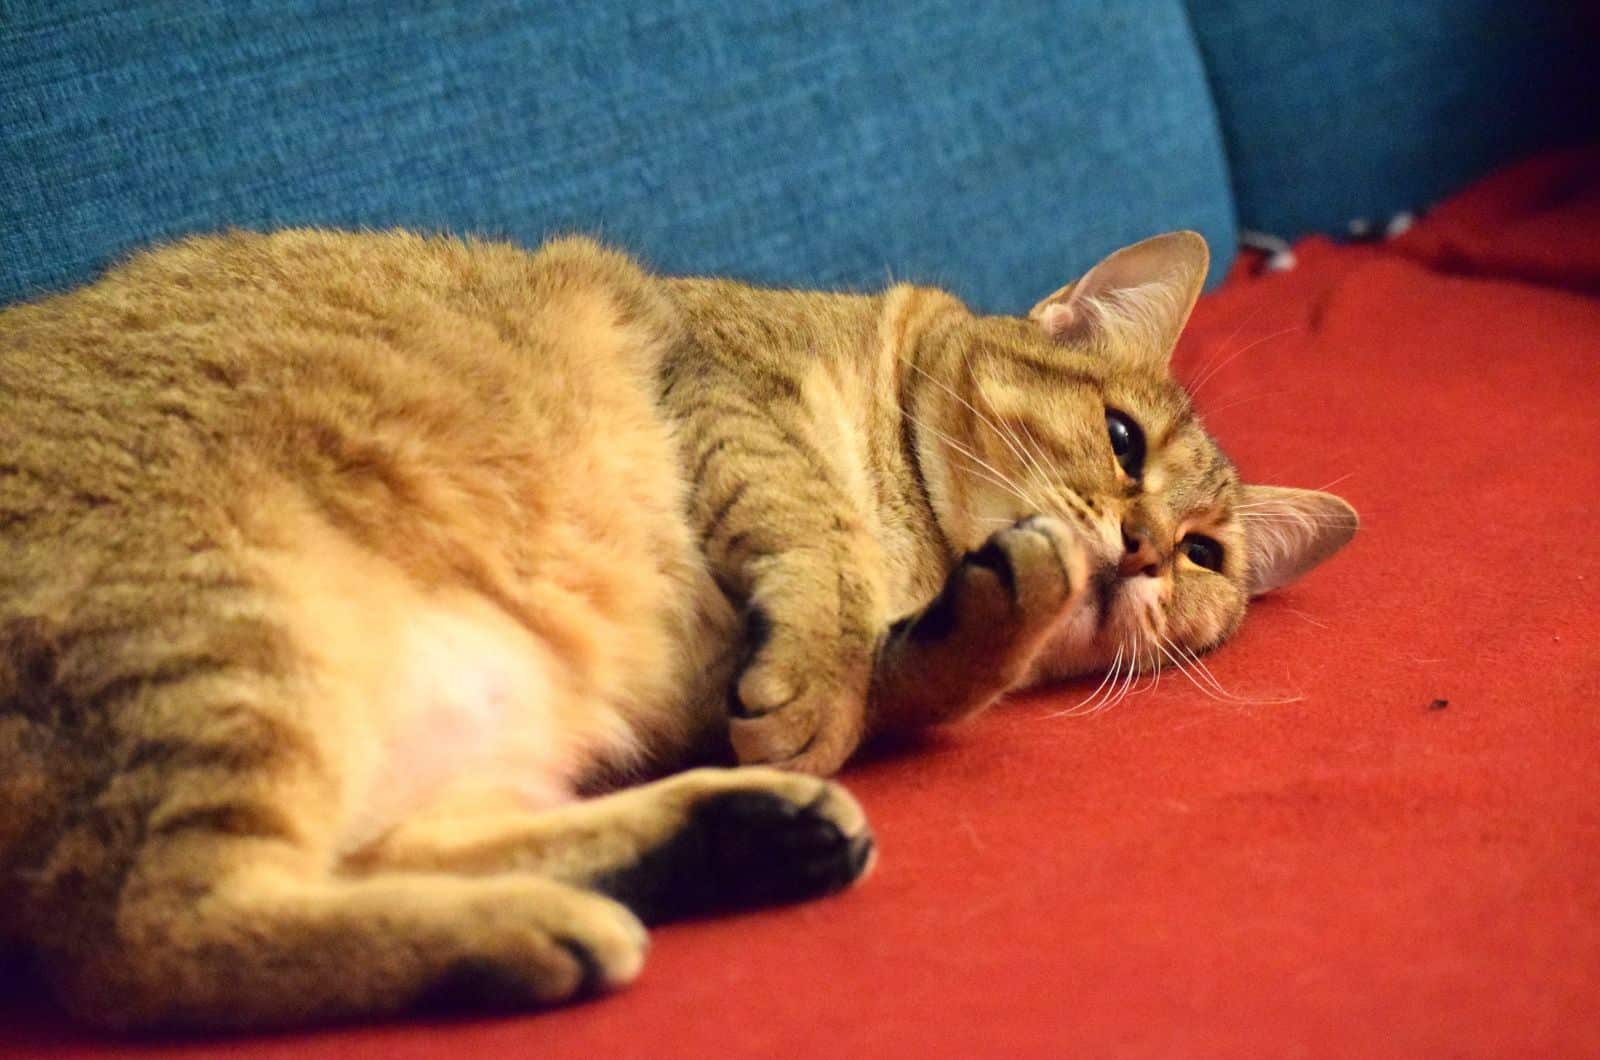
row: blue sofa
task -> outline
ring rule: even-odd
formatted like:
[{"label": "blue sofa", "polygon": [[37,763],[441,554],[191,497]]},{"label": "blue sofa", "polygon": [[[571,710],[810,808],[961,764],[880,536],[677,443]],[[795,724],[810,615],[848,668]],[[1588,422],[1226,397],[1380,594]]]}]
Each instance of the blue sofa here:
[{"label": "blue sofa", "polygon": [[1595,86],[1576,52],[1575,18],[1563,7],[1478,0],[1354,0],[1336,7],[1260,0],[1071,0],[985,6],[950,0],[860,6],[840,0],[547,4],[529,0],[247,3],[18,0],[0,9],[0,304],[83,281],[138,244],[220,226],[403,226],[489,234],[535,244],[550,232],[582,229],[629,248],[661,270],[725,273],[770,283],[871,289],[892,276],[946,285],[986,310],[1018,311],[1114,247],[1160,230],[1189,226],[1208,236],[1223,274],[1240,224],[1290,235],[1417,207],[1514,153],[1582,134],[1579,100]]}]

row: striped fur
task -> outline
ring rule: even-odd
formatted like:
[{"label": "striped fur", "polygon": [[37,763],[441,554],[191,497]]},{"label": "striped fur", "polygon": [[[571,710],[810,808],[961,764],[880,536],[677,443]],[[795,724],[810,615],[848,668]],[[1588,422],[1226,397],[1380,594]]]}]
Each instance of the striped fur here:
[{"label": "striped fur", "polygon": [[[1099,668],[1152,629],[1186,651],[1212,648],[1238,625],[1248,593],[1296,575],[1348,538],[1348,509],[1324,495],[1246,492],[1164,369],[1205,268],[1190,236],[1146,246],[1047,299],[1031,320],[979,317],[944,292],[901,286],[875,296],[763,290],[714,279],[660,279],[587,240],[559,240],[538,251],[409,235],[294,231],[201,238],[133,258],[90,287],[0,313],[0,938],[33,950],[64,1003],[85,1019],[113,1026],[263,1026],[368,1016],[433,1002],[543,1004],[627,983],[643,963],[645,919],[804,896],[846,885],[871,866],[871,840],[858,806],[827,776],[872,733],[967,717],[1018,684]],[[1104,434],[1107,405],[1136,417],[1149,437],[1149,468],[1140,480],[1119,471]],[[1220,573],[1185,566],[1176,543],[1198,526],[1224,547]],[[1139,577],[1124,573],[1126,527],[1147,542]],[[620,791],[613,788],[721,757],[742,768],[693,770]]]}]

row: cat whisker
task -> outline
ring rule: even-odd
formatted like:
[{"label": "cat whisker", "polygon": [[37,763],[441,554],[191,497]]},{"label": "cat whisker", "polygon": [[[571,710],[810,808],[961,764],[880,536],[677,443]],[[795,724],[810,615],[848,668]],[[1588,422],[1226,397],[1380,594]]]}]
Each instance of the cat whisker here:
[{"label": "cat whisker", "polygon": [[1083,713],[1092,714],[1100,712],[1114,699],[1124,677],[1124,663],[1129,673],[1132,669],[1132,658],[1126,655],[1126,646],[1119,644],[1112,668],[1109,675],[1110,681],[1103,694],[1094,701]]},{"label": "cat whisker", "polygon": [[1046,714],[1044,718],[1052,718],[1076,716],[1080,713],[1080,709],[1091,703],[1102,691],[1113,678],[1121,664],[1122,653],[1120,646],[1111,666],[1098,686],[1087,696],[1071,707]]},{"label": "cat whisker", "polygon": [[907,413],[906,418],[920,429],[928,431],[974,463],[988,471],[994,478],[990,480],[1003,485],[1019,498],[1029,503],[1033,503],[1021,484],[1012,479],[979,456],[968,447],[947,433]]},{"label": "cat whisker", "polygon": [[1215,698],[1243,702],[1243,698],[1236,695],[1226,688],[1203,661],[1198,654],[1166,637],[1166,643],[1172,651],[1189,663],[1190,669],[1202,676],[1205,681],[1216,693]]},{"label": "cat whisker", "polygon": [[1237,503],[1232,505],[1232,509],[1238,512],[1261,511],[1267,514],[1251,517],[1264,519],[1277,518],[1288,521],[1305,522],[1321,521],[1338,524],[1343,522],[1340,518],[1334,515],[1288,509],[1273,501]]},{"label": "cat whisker", "polygon": [[1072,494],[1070,490],[1058,489],[1051,489],[1049,497],[1058,507],[1052,510],[1070,512],[1080,520],[1086,530],[1094,531],[1095,513],[1083,501]]},{"label": "cat whisker", "polygon": [[1207,372],[1188,389],[1191,402],[1209,381],[1229,365],[1249,351],[1265,343],[1303,329],[1298,326],[1291,326],[1252,341],[1222,360]]},{"label": "cat whisker", "polygon": [[1213,407],[1208,407],[1203,411],[1206,416],[1219,415],[1229,410],[1252,402],[1269,398],[1280,397],[1289,392],[1281,388],[1274,390],[1242,395],[1224,403]]},{"label": "cat whisker", "polygon": [[1153,672],[1151,691],[1158,689],[1162,668],[1162,658],[1157,652],[1158,643],[1157,639],[1160,635],[1159,617],[1154,606],[1150,605],[1144,610],[1144,631],[1149,644],[1150,655]]},{"label": "cat whisker", "polygon": [[1138,676],[1137,655],[1137,648],[1131,634],[1128,641],[1128,665],[1123,679],[1117,688],[1115,693],[1099,706],[1095,713],[1102,713],[1110,709],[1118,704],[1129,695]]},{"label": "cat whisker", "polygon": [[[976,465],[973,470],[990,483],[1005,490],[1034,510],[1039,510],[1039,502],[1033,497],[1019,484],[1005,475],[948,434],[905,412],[907,419],[920,429],[924,430],[937,437]],[[981,467],[987,474],[978,471]]]},{"label": "cat whisker", "polygon": [[1155,650],[1155,639],[1158,619],[1152,606],[1147,606],[1141,610],[1139,628],[1131,634],[1136,647],[1141,639],[1145,642],[1144,647],[1148,651],[1149,665],[1140,683],[1133,691],[1137,692],[1154,691],[1158,685],[1160,674],[1160,659]]},{"label": "cat whisker", "polygon": [[1143,687],[1144,675],[1139,668],[1140,650],[1137,631],[1129,634],[1130,649],[1133,660],[1129,676],[1122,693],[1117,699],[1118,704]]},{"label": "cat whisker", "polygon": [[1328,624],[1318,620],[1308,613],[1304,611],[1291,607],[1285,606],[1285,610],[1308,623],[1325,630],[1331,628]]},{"label": "cat whisker", "polygon": [[1174,668],[1195,686],[1203,695],[1213,699],[1221,699],[1217,694],[1201,682],[1183,665],[1181,661],[1164,646],[1158,645],[1161,651],[1172,663]]},{"label": "cat whisker", "polygon": [[1267,698],[1239,696],[1225,688],[1199,655],[1168,640],[1173,649],[1183,653],[1197,672],[1202,675],[1219,694],[1216,698],[1243,705],[1253,706],[1278,705],[1298,702],[1304,699],[1303,695]]},{"label": "cat whisker", "polygon": [[988,417],[971,402],[950,386],[937,378],[906,356],[902,356],[902,361],[911,369],[918,372],[927,380],[937,386],[971,412],[977,420],[987,427],[1008,446],[1017,458],[1028,464],[1027,456],[1020,450],[1010,434]]},{"label": "cat whisker", "polygon": [[[1262,310],[1262,306],[1257,306],[1238,323],[1233,329],[1217,346],[1215,350],[1205,364],[1200,369],[1197,375],[1202,376],[1207,375],[1211,368],[1238,336],[1242,329],[1252,323]],[[1186,385],[1185,389],[1192,393],[1192,388]]]},{"label": "cat whisker", "polygon": [[1046,468],[1048,460],[1038,442],[1032,436],[1025,424],[1018,424],[1022,433],[1007,428],[1005,432],[1013,439],[1022,452],[1024,461],[1039,478],[1041,482],[1052,485],[1052,477]]}]

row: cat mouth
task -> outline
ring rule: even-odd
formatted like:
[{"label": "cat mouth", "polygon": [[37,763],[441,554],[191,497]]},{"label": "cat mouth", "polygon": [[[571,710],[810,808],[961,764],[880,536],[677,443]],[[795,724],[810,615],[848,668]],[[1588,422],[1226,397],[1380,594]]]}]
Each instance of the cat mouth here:
[{"label": "cat mouth", "polygon": [[1096,621],[1096,640],[1100,639],[1112,619],[1120,592],[1122,579],[1115,565],[1108,562],[1098,568],[1091,576],[1087,594],[1088,601],[1095,607]]},{"label": "cat mouth", "polygon": [[1114,564],[1109,564],[1098,569],[1091,577],[1085,608],[1092,606],[1094,615],[1091,641],[1097,654],[1108,654],[1120,646],[1124,648],[1151,643],[1160,636],[1165,623],[1160,601],[1161,589],[1156,580],[1141,575],[1130,577],[1122,575]]}]

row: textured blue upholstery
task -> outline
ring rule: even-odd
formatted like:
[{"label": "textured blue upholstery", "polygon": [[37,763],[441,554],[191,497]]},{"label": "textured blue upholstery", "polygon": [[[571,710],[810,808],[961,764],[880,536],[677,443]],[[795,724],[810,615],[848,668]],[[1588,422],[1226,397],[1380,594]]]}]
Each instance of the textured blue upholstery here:
[{"label": "textured blue upholstery", "polygon": [[1422,208],[1507,159],[1600,130],[1600,7],[1589,0],[1345,0],[1338,2],[1287,2],[1283,0],[1188,0],[1195,30],[1206,61],[1231,162],[1240,223],[1290,237],[1311,230],[1343,231],[1354,218],[1378,222],[1397,212]]},{"label": "textured blue upholstery", "polygon": [[417,0],[131,3],[109,0],[22,0],[0,17],[0,303],[86,279],[120,253],[158,238],[233,225],[407,226],[507,236],[531,244],[559,229],[595,232],[672,271],[711,271],[782,284],[879,287],[888,275],[945,284],[990,310],[1022,309],[1117,245],[1180,225],[1206,233],[1224,266],[1234,240],[1226,168],[1204,75],[1180,0],[1072,0],[987,7],[960,0],[859,5],[841,0],[760,0],[552,3],[512,0],[441,4]]}]

